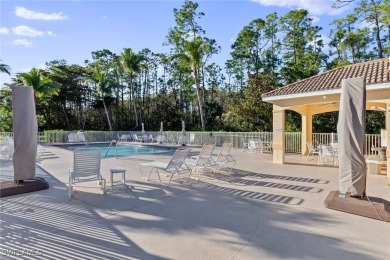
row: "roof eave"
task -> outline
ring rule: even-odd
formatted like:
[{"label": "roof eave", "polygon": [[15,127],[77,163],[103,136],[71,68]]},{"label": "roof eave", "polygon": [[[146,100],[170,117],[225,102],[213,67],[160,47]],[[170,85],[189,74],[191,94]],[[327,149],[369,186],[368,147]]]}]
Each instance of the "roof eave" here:
[{"label": "roof eave", "polygon": [[[285,95],[281,95],[265,97],[262,98],[263,101],[271,103],[274,101],[291,99],[300,98],[310,97],[335,94],[340,94],[341,92],[341,88],[336,88],[338,89],[324,90],[316,91],[301,93],[291,94]],[[384,82],[386,83],[371,84],[366,86],[366,91],[379,90],[383,89],[390,88],[390,82]]]}]

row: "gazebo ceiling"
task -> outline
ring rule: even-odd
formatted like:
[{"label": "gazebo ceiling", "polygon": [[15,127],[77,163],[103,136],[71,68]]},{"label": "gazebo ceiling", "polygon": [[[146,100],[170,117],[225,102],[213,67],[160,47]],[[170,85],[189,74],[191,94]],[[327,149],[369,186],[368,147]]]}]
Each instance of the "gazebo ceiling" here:
[{"label": "gazebo ceiling", "polygon": [[[311,101],[320,102],[322,97],[329,96],[334,96],[333,102],[339,99],[339,95],[341,88],[342,79],[358,77],[364,77],[366,82],[367,90],[384,90],[389,89],[389,95],[382,98],[389,99],[390,97],[390,75],[389,70],[390,66],[390,62],[388,58],[384,58],[367,62],[336,68],[315,76],[290,84],[263,94],[262,97],[264,101],[273,102],[278,100],[297,99],[306,99],[311,96]],[[314,100],[312,99],[317,96],[319,100]],[[323,103],[326,100],[322,100]]]}]

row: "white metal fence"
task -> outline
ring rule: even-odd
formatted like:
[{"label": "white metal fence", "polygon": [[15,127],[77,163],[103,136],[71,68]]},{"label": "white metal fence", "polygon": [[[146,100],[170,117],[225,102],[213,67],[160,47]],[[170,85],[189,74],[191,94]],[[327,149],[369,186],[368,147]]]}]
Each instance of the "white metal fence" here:
[{"label": "white metal fence", "polygon": [[[260,138],[265,141],[272,142],[272,132],[185,132],[189,144],[195,144],[202,145],[205,143],[214,143],[218,146],[221,146],[223,142],[227,141],[232,142],[235,148],[241,148],[248,139],[254,138]],[[155,131],[149,131],[144,133],[132,131],[85,131],[84,134],[88,142],[108,142],[119,139],[123,134],[127,135],[131,135],[135,134],[140,135],[144,134],[156,136],[162,133]],[[47,131],[47,132],[38,132],[38,141],[41,143],[48,143],[52,144],[67,143],[69,131]],[[291,153],[302,153],[302,134],[299,132],[285,132],[285,151]],[[312,133],[312,139],[313,145],[316,146],[320,144],[328,144],[333,142],[337,142],[337,134],[333,133]],[[366,134],[365,141],[365,153],[366,155],[375,153],[370,149],[373,147],[380,147],[381,142],[381,138],[380,134]],[[172,142],[182,135],[182,131],[165,131],[161,134],[165,135],[168,142]],[[0,132],[0,141],[6,136],[13,138],[13,132]]]}]

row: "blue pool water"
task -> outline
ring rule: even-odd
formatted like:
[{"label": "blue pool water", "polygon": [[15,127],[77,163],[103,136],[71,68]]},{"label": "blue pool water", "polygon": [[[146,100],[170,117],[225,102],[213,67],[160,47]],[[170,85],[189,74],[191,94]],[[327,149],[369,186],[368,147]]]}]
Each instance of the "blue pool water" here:
[{"label": "blue pool water", "polygon": [[[150,146],[136,145],[117,145],[117,157],[130,156],[148,154],[162,153],[166,152],[170,152],[173,150],[168,148]],[[88,148],[97,147],[101,149],[101,157],[103,158],[116,157],[116,151],[114,144],[108,151],[109,143],[104,144],[93,144],[71,145],[62,145],[57,147],[73,151],[78,148]]]}]

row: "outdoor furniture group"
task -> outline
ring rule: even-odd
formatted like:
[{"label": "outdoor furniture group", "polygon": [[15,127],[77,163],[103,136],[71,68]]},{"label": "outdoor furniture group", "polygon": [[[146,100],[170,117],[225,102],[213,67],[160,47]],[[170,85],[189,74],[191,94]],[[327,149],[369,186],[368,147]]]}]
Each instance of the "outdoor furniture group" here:
[{"label": "outdoor furniture group", "polygon": [[140,135],[134,134],[130,135],[122,134],[119,138],[119,134],[118,136],[118,141],[129,141],[138,142],[149,143],[153,143],[155,142],[160,144],[167,143],[182,145],[183,144],[187,144],[187,137],[183,135],[180,135],[176,137],[173,135],[165,136],[167,135],[160,135],[154,136],[150,134],[143,134],[139,136]]},{"label": "outdoor furniture group", "polygon": [[[161,184],[169,187],[172,179],[176,174],[179,178],[179,174],[187,173],[186,182],[191,178],[198,180],[206,172],[211,172],[214,174],[220,171],[229,164],[231,172],[236,162],[230,152],[234,145],[226,141],[214,156],[215,144],[204,144],[197,156],[189,156],[191,148],[178,148],[168,162],[163,162],[155,161],[140,163],[140,171],[142,179],[149,180],[152,173],[156,173]],[[69,171],[68,194],[70,199],[73,194],[73,187],[76,183],[89,181],[93,180],[97,181],[102,193],[105,194],[106,185],[106,181],[102,176],[100,169],[101,161],[101,152],[100,148],[77,148],[73,154],[73,168]],[[111,187],[113,187],[113,174],[118,173],[122,173],[122,183],[125,183],[125,169],[117,167],[110,169],[110,175]],[[162,177],[170,177],[167,182],[162,182]],[[150,170],[144,174],[146,168]]]},{"label": "outdoor furniture group", "polygon": [[[236,162],[235,158],[230,154],[233,144],[229,142],[225,142],[219,150],[215,156],[214,154],[215,144],[204,144],[199,154],[195,156],[189,156],[191,149],[189,148],[180,148],[176,150],[170,161],[166,163],[157,161],[142,163],[140,163],[140,171],[143,179],[148,180],[153,172],[156,173],[161,184],[169,186],[172,179],[175,174],[179,175],[186,172],[188,175],[186,179],[188,181],[190,178],[199,180],[202,174],[206,172],[212,172],[214,174],[221,171],[226,166],[230,164],[230,171],[232,170]],[[168,182],[164,184],[162,180],[162,176],[166,177],[170,175]],[[147,167],[149,169],[148,174],[144,172]]]},{"label": "outdoor furniture group", "polygon": [[[3,138],[0,143],[0,157],[9,160],[13,159],[14,149],[14,142],[13,138],[7,136]],[[38,159],[42,157],[42,155],[49,149],[45,146],[43,146],[39,144],[37,144],[37,157]]]},{"label": "outdoor furniture group", "polygon": [[83,132],[78,132],[76,133],[69,133],[68,136],[68,142],[70,143],[87,142],[88,142],[88,139],[87,141]]},{"label": "outdoor furniture group", "polygon": [[260,138],[255,138],[253,139],[248,139],[248,142],[245,142],[244,138],[243,141],[243,150],[248,149],[249,152],[254,152],[252,153],[261,152],[259,153],[267,152],[272,153],[272,140],[270,141],[266,141]]},{"label": "outdoor furniture group", "polygon": [[307,142],[308,151],[307,160],[310,159],[308,158],[312,159],[314,155],[318,155],[318,163],[320,164],[325,163],[329,161],[331,161],[333,165],[338,165],[338,143],[334,142],[333,142],[327,145],[323,144],[318,145],[317,148],[314,147],[311,141]]}]

